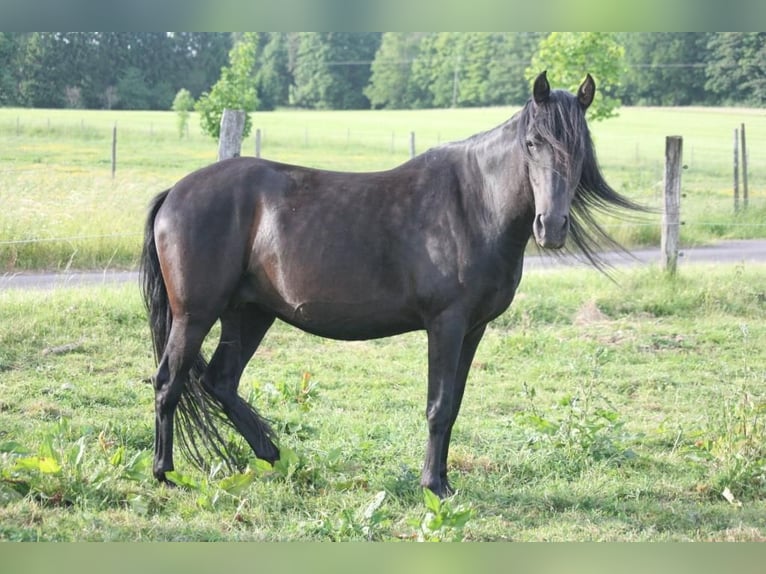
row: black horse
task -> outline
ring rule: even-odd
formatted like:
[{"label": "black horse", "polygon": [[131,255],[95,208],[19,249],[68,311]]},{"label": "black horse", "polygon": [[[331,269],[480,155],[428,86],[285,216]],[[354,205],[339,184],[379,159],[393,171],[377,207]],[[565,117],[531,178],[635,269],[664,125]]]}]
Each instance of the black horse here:
[{"label": "black horse", "polygon": [[[274,462],[280,455],[267,422],[236,392],[242,372],[276,318],[318,336],[347,340],[371,339],[424,329],[428,337],[427,445],[420,483],[443,497],[453,492],[447,478],[448,447],[474,354],[489,322],[508,309],[521,278],[525,248],[531,235],[542,248],[561,249],[568,235],[592,264],[600,266],[596,245],[610,239],[594,219],[593,209],[639,208],[605,183],[597,164],[584,113],[595,95],[595,83],[589,74],[575,94],[551,89],[544,71],[534,82],[533,95],[523,109],[500,126],[455,143],[438,146],[389,171],[369,173],[332,172],[243,157],[219,162],[194,172],[154,199],[148,217],[141,263],[143,292],[148,310],[158,369],[154,378],[156,419],[154,476],[162,482],[173,467],[174,414],[178,416],[181,446],[193,462],[204,467],[204,454],[211,452],[234,464],[217,424],[224,421],[239,431],[259,458]],[[217,320],[221,322],[220,342],[208,365],[199,352],[204,339]]]}]

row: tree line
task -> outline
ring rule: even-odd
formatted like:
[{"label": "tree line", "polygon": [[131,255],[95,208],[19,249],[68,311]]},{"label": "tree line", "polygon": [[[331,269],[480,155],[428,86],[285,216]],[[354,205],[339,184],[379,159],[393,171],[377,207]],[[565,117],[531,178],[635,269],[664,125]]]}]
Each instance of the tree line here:
[{"label": "tree line", "polygon": [[462,32],[428,33],[327,33],[69,32],[38,32],[34,33],[0,33],[0,105],[57,108],[134,109],[170,109],[179,90],[187,90],[193,99],[208,96],[227,68],[238,43],[247,42],[252,53],[252,68],[246,72],[256,110],[267,110],[285,106],[316,109],[414,108],[521,105],[529,96],[531,74],[545,67],[554,85],[562,85],[561,76],[570,73],[581,79],[587,70],[595,76],[604,97],[625,105],[766,105],[766,32],[610,33],[484,33]]}]

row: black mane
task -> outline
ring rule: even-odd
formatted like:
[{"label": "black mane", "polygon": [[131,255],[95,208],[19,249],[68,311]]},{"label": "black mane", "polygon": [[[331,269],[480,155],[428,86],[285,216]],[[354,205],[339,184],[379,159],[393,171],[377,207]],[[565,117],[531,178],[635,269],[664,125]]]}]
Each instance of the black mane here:
[{"label": "black mane", "polygon": [[625,248],[611,236],[598,222],[597,213],[625,217],[623,210],[646,212],[650,211],[615,191],[606,181],[598,164],[593,143],[582,106],[574,95],[561,90],[553,90],[548,101],[540,106],[530,99],[519,114],[519,128],[516,135],[520,148],[529,155],[526,143],[528,139],[536,137],[551,145],[560,163],[570,170],[582,160],[582,170],[578,186],[571,207],[570,235],[576,249],[566,248],[563,253],[581,253],[593,266],[602,271],[609,267],[600,254],[604,248],[626,252]]}]

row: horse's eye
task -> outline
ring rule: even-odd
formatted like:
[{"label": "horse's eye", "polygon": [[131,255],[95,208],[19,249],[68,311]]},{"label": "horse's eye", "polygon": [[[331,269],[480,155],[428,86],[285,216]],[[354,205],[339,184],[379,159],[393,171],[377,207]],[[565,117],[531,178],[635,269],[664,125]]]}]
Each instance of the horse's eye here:
[{"label": "horse's eye", "polygon": [[535,142],[532,140],[527,140],[526,143],[527,148],[530,150],[534,150],[536,146]]}]

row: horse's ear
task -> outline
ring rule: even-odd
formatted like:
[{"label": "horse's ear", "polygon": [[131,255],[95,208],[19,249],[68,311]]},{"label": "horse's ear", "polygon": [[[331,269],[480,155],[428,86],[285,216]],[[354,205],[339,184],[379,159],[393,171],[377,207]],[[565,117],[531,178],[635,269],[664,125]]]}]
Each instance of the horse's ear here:
[{"label": "horse's ear", "polygon": [[585,79],[578,89],[577,98],[584,111],[590,106],[594,98],[596,89],[595,82],[590,74],[588,73]]},{"label": "horse's ear", "polygon": [[541,104],[547,101],[550,95],[550,86],[547,77],[547,71],[544,71],[539,74],[535,80],[533,87],[533,98],[536,104]]}]

